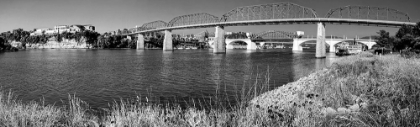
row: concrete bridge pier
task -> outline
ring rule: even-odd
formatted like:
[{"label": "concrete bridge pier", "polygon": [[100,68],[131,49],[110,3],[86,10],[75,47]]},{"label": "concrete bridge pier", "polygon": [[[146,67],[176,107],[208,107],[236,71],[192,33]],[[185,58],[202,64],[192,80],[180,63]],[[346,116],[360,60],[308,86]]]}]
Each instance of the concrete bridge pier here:
[{"label": "concrete bridge pier", "polygon": [[173,51],[173,45],[172,38],[172,34],[171,30],[165,30],[164,33],[163,49],[163,51]]},{"label": "concrete bridge pier", "polygon": [[293,44],[292,51],[303,51],[303,49],[301,45],[300,46],[301,43],[298,38],[294,38],[293,40]]},{"label": "concrete bridge pier", "polygon": [[247,50],[257,50],[257,46],[255,42],[251,42],[247,43]]},{"label": "concrete bridge pier", "polygon": [[370,41],[366,43],[365,43],[368,47],[368,49],[372,49],[372,48],[376,43],[377,42]]},{"label": "concrete bridge pier", "polygon": [[144,35],[142,34],[137,34],[138,39],[137,40],[137,48],[135,49],[139,50],[143,50],[144,48]]},{"label": "concrete bridge pier", "polygon": [[225,35],[224,37],[225,33],[224,28],[223,26],[216,26],[215,29],[216,29],[215,31],[215,35],[214,44],[213,53],[218,54],[222,54],[226,53],[226,52]]},{"label": "concrete bridge pier", "polygon": [[329,52],[331,53],[335,53],[336,51],[336,49],[334,45],[330,45],[329,49],[330,47]]},{"label": "concrete bridge pier", "polygon": [[325,24],[321,22],[320,21],[317,25],[318,29],[317,30],[317,35],[316,48],[316,52],[315,57],[318,58],[325,58],[326,56],[326,51],[325,47],[326,43],[325,34]]}]

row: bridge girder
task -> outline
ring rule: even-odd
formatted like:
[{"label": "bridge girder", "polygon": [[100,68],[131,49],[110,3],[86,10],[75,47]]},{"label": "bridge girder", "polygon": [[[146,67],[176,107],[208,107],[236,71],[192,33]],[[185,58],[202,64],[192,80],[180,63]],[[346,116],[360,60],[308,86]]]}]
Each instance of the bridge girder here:
[{"label": "bridge girder", "polygon": [[332,9],[329,12],[324,18],[318,17],[316,12],[313,9],[296,4],[295,3],[284,3],[278,3],[258,5],[239,7],[232,10],[223,15],[220,19],[215,16],[207,13],[199,13],[180,16],[174,18],[168,23],[161,21],[156,21],[144,24],[142,27],[138,27],[135,32],[132,30],[126,34],[154,32],[157,31],[182,29],[203,28],[221,26],[235,26],[258,25],[298,24],[312,24],[320,22],[334,24],[352,24],[383,27],[399,27],[405,25],[414,25],[415,23],[410,22],[410,18],[407,14],[394,9],[386,8],[363,6],[348,6]]},{"label": "bridge girder", "polygon": [[292,39],[297,37],[297,35],[296,34],[292,32],[279,31],[275,31],[271,30],[273,31],[267,31],[256,34],[253,39]]},{"label": "bridge girder", "polygon": [[188,25],[202,24],[211,23],[217,23],[219,19],[219,18],[213,15],[206,13],[196,13],[194,14],[190,14],[176,17],[171,20],[167,25],[167,27],[172,27]]},{"label": "bridge girder", "polygon": [[143,24],[142,26],[137,28],[138,31],[148,30],[155,29],[164,28],[169,24],[163,21],[159,20],[157,21],[155,21]]},{"label": "bridge girder", "polygon": [[410,17],[405,13],[394,9],[382,7],[359,6],[358,6],[354,5],[350,5],[348,6],[331,9],[325,16],[327,18],[338,18],[357,19],[378,20],[398,21],[405,22],[410,22]]},{"label": "bridge girder", "polygon": [[272,3],[274,4],[255,5],[251,6],[239,7],[232,10],[223,15],[222,19],[221,17],[221,22],[240,21],[256,20],[273,19],[278,19],[299,18],[317,18],[317,14],[316,13],[313,9],[296,4],[292,3]]}]

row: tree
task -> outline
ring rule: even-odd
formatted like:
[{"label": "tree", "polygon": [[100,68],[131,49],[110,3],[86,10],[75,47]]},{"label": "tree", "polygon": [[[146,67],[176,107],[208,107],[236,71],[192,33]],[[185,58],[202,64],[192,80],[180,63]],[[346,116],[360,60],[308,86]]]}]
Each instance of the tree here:
[{"label": "tree", "polygon": [[90,31],[83,31],[82,33],[85,38],[87,44],[93,44],[97,41],[98,37],[100,34],[96,32]]},{"label": "tree", "polygon": [[406,26],[406,25],[401,27],[396,34],[395,44],[394,44],[397,49],[402,50],[402,55],[406,57],[410,57],[415,56],[412,54],[419,54],[420,52],[420,22],[413,26]]},{"label": "tree", "polygon": [[19,29],[14,29],[13,32],[13,39],[11,40],[16,41],[17,41],[21,39],[21,35],[23,30],[22,28],[17,28]]},{"label": "tree", "polygon": [[5,44],[5,39],[2,37],[0,37],[0,52],[3,48],[4,49],[5,46],[4,42]]},{"label": "tree", "polygon": [[130,31],[126,28],[124,28],[122,33],[124,34],[128,34],[129,32]]},{"label": "tree", "polygon": [[381,30],[378,32],[376,33],[380,35],[377,38],[377,44],[382,47],[391,48],[391,50],[394,46],[394,40],[391,36],[390,38],[389,32],[386,32],[385,30]]},{"label": "tree", "polygon": [[121,35],[122,33],[123,32],[119,29],[118,28],[117,35]]},{"label": "tree", "polygon": [[105,43],[104,39],[104,35],[99,35],[97,38],[97,47],[100,48],[104,48],[104,43]]},{"label": "tree", "polygon": [[416,44],[415,39],[418,35],[415,35],[414,32],[415,31],[417,30],[413,29],[419,26],[414,27],[412,26],[403,25],[398,31],[395,36],[396,36],[397,40],[396,42],[396,46],[397,46],[399,50],[406,49],[410,49]]}]

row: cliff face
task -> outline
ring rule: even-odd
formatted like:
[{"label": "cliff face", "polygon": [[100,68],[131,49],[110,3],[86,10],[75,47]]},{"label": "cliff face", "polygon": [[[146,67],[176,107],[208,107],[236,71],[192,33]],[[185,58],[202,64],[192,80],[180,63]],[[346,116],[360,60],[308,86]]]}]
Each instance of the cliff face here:
[{"label": "cliff face", "polygon": [[[83,39],[79,42],[73,39],[63,39],[63,41],[59,42],[51,40],[44,44],[37,43],[39,44],[32,44],[28,43],[26,44],[26,48],[32,49],[87,49],[92,47],[91,45],[87,44],[85,40]],[[14,41],[11,43],[12,47],[21,48],[25,48],[22,44],[23,43],[19,42]]]}]

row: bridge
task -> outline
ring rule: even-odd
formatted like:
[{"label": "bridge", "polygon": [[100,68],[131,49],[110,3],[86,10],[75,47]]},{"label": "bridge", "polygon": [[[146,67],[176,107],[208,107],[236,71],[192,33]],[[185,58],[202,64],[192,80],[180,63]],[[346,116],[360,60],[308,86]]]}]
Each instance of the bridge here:
[{"label": "bridge", "polygon": [[226,53],[226,47],[224,36],[225,34],[224,28],[228,26],[266,25],[306,24],[317,24],[316,55],[317,58],[322,58],[326,56],[325,48],[326,42],[325,34],[326,24],[344,24],[383,27],[400,27],[404,25],[415,25],[415,23],[410,21],[410,17],[405,13],[394,9],[381,7],[357,6],[348,6],[331,9],[324,17],[320,17],[313,9],[292,3],[276,3],[272,4],[268,4],[248,6],[235,8],[221,16],[220,18],[207,13],[198,13],[179,16],[174,18],[168,22],[160,21],[155,21],[143,24],[141,27],[132,28],[127,32],[122,34],[129,36],[137,36],[138,49],[144,49],[144,34],[155,32],[164,31],[164,42],[163,50],[168,51],[173,51],[172,36],[172,30],[202,28],[215,27],[215,44],[213,50],[214,53]]},{"label": "bridge", "polygon": [[[271,30],[272,31],[267,31],[245,37],[236,37],[238,38],[227,37],[225,40],[226,45],[226,49],[235,49],[234,44],[237,42],[244,42],[246,45],[246,49],[252,49],[250,50],[257,49],[259,45],[260,46],[264,45],[264,43],[286,43],[293,44],[293,51],[303,51],[303,47],[302,45],[307,42],[317,41],[317,38],[303,38],[297,37],[299,36],[294,33],[290,32],[279,31],[275,31]],[[352,39],[337,38],[333,38],[331,35],[330,37],[325,39],[326,44],[326,48],[327,47],[331,48],[328,50],[331,52],[335,52],[335,48],[338,44],[342,42],[355,41],[364,45],[369,49],[371,49],[373,45],[377,44],[375,39],[362,39],[358,38]],[[210,46],[211,45],[215,42],[209,42]]]},{"label": "bridge", "polygon": [[[275,43],[286,42],[290,42],[290,44],[293,40],[293,38],[297,38],[297,36],[296,34],[291,32],[277,31],[271,30],[272,31],[267,31],[255,34],[248,34],[247,36],[233,37],[227,36],[225,40],[226,45],[226,49],[235,49],[234,44],[238,42],[244,42],[246,45],[246,49],[250,50],[254,50],[258,48],[259,45],[257,44],[263,44],[267,42]],[[209,43],[212,44],[214,43]]]},{"label": "bridge", "polygon": [[[376,44],[376,40],[370,39],[336,39],[330,38],[325,40],[326,44],[325,48],[326,47],[329,47],[329,51],[331,52],[335,52],[337,44],[344,42],[353,41],[351,42],[356,41],[356,42],[366,46],[369,50],[370,49]],[[314,38],[294,38],[293,41],[293,45],[292,50],[295,51],[303,51],[303,47],[301,46],[306,42],[315,41],[318,39]]]}]

